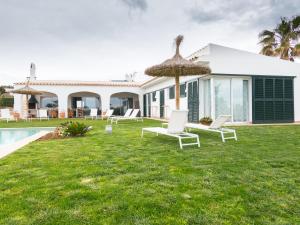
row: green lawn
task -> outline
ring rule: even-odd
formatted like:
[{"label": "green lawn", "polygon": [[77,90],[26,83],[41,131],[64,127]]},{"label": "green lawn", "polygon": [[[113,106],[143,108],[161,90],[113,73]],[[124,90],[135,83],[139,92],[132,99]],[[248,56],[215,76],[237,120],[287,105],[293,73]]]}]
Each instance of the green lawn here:
[{"label": "green lawn", "polygon": [[[158,121],[147,120],[143,122],[123,122],[113,127],[113,134],[109,135],[104,132],[105,121],[85,121],[95,128],[86,137],[44,141],[37,141],[0,160],[0,224],[71,224],[224,224],[300,224],[300,126],[271,126],[237,127],[238,142],[231,140],[223,144],[218,135],[199,131],[202,148],[190,147],[180,150],[176,139],[148,134],[141,140],[140,135],[142,126],[161,126]],[[59,124],[58,120],[41,122],[37,121],[30,123],[0,123],[0,127],[51,126]]]}]

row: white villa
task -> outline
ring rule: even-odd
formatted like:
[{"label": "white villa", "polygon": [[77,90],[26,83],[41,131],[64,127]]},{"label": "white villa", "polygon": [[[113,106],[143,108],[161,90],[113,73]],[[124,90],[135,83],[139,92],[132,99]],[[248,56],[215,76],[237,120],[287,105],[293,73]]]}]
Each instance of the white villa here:
[{"label": "white villa", "polygon": [[[275,123],[300,121],[300,87],[300,68],[300,64],[213,44],[210,44],[187,57],[194,62],[201,61],[207,63],[212,70],[211,74],[181,78],[180,94],[181,98],[180,102],[181,108],[189,110],[189,121],[196,122],[204,116],[209,116],[214,119],[221,115],[232,115],[232,122],[255,123]],[[34,117],[35,108],[47,108],[50,117],[80,117],[88,113],[91,108],[98,108],[100,113],[113,107],[115,114],[123,114],[127,108],[140,108],[143,117],[168,118],[170,113],[175,107],[175,97],[174,78],[165,78],[154,78],[142,83],[126,81],[91,82],[87,81],[43,80],[30,80],[29,86],[45,93],[38,96],[31,96],[29,106]],[[14,94],[14,111],[22,114],[25,96]],[[15,89],[23,87],[26,82],[19,82],[14,85]]]}]

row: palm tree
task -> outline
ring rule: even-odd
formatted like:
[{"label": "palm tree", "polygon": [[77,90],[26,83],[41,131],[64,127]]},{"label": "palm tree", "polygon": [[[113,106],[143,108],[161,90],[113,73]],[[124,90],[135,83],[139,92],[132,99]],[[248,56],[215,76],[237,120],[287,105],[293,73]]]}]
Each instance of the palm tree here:
[{"label": "palm tree", "polygon": [[262,45],[261,54],[269,56],[278,56],[282,59],[287,60],[294,61],[294,58],[300,56],[300,44],[299,40],[300,36],[300,16],[296,16],[289,20],[285,17],[281,18],[281,21],[274,30],[266,30],[262,31],[259,35],[260,43]]}]

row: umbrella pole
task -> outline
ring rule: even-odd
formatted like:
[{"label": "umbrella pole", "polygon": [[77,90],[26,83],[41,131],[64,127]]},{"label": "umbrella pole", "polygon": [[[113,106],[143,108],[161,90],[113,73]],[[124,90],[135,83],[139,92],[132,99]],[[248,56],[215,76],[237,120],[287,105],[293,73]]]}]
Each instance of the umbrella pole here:
[{"label": "umbrella pole", "polygon": [[175,93],[176,97],[176,110],[179,110],[180,108],[180,90],[179,79],[179,75],[176,75],[175,78],[175,89],[176,95]]}]

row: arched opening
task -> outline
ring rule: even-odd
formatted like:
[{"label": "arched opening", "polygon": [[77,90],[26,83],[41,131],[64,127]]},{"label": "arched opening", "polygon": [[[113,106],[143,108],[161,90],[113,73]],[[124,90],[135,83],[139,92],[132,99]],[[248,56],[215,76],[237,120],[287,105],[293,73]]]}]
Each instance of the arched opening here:
[{"label": "arched opening", "polygon": [[49,92],[43,92],[43,94],[39,95],[31,95],[28,101],[28,105],[29,115],[31,118],[35,118],[37,115],[37,110],[40,109],[47,109],[48,113],[48,116],[51,118],[57,118],[58,116],[58,98],[56,94]]},{"label": "arched opening", "polygon": [[97,94],[92,92],[75,92],[77,93],[73,93],[68,96],[68,117],[71,118],[75,118],[73,117],[80,118],[89,115],[92,108],[97,108],[98,110],[98,115],[102,114],[101,113],[101,100],[100,95]]},{"label": "arched opening", "polygon": [[114,109],[114,115],[124,115],[126,111],[128,108],[139,109],[140,107],[139,98],[138,94],[127,92],[120,92],[112,95],[111,94],[110,101],[110,108],[113,109]]}]

